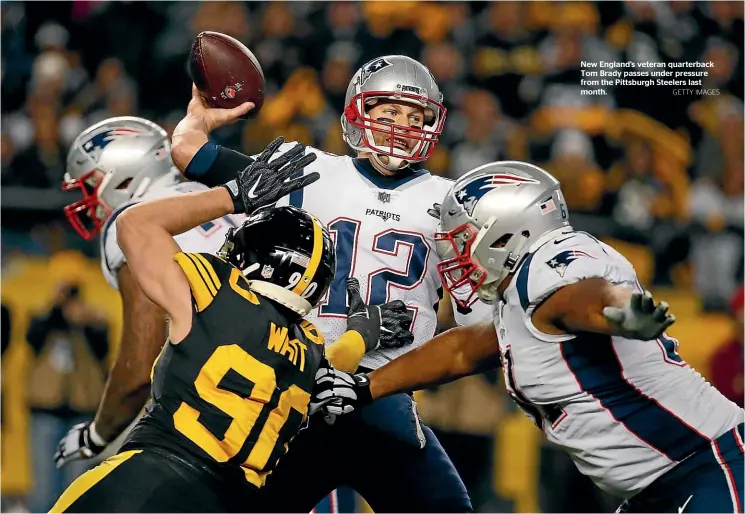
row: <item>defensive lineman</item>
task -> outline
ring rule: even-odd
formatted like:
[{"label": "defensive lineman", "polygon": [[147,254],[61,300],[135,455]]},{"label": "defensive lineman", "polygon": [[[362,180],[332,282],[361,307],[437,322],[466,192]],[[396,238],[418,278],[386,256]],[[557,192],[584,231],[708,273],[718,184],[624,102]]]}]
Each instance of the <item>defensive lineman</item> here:
[{"label": "defensive lineman", "polygon": [[318,393],[317,403],[329,402],[328,412],[340,415],[368,402],[402,390],[417,389],[472,374],[500,359],[509,393],[521,409],[543,430],[549,440],[565,449],[581,471],[605,491],[627,499],[621,509],[630,512],[743,512],[743,432],[745,411],[728,400],[685,363],[677,353],[678,342],[663,333],[674,320],[663,301],[658,306],[639,283],[632,265],[611,247],[569,226],[566,206],[557,181],[543,169],[521,162],[496,162],[478,168],[458,179],[443,202],[438,252],[443,259],[440,270],[448,287],[463,284],[479,297],[494,304],[493,323],[453,329],[394,362],[371,373],[351,376],[339,372],[327,377],[328,391]]}]

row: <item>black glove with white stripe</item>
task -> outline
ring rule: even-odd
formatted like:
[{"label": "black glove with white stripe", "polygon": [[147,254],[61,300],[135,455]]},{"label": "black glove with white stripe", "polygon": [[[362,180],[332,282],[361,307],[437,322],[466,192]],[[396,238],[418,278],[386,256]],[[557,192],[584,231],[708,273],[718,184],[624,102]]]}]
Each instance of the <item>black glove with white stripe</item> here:
[{"label": "black glove with white stripe", "polygon": [[311,396],[310,411],[311,415],[321,410],[326,413],[326,421],[332,424],[336,416],[347,414],[372,402],[369,377],[362,373],[352,375],[334,368],[326,360],[319,368],[315,377],[315,385]]},{"label": "black glove with white stripe", "polygon": [[349,302],[347,325],[347,330],[353,330],[359,333],[365,342],[366,351],[370,351],[380,348],[399,348],[412,343],[414,338],[410,330],[413,320],[413,315],[401,300],[397,300],[380,305],[371,306],[365,304],[361,297],[359,281],[355,278],[348,278],[346,284],[347,293]]},{"label": "black glove with white stripe", "polygon": [[269,144],[259,156],[248,166],[237,175],[236,179],[223,185],[229,192],[233,201],[235,213],[243,213],[250,215],[259,209],[263,207],[275,204],[279,199],[296,190],[301,189],[316,181],[320,176],[317,172],[291,179],[308,165],[317,159],[315,153],[305,154],[306,145],[298,144],[288,151],[276,158],[270,161],[273,155],[285,141],[281,136]]},{"label": "black glove with white stripe", "polygon": [[607,307],[603,308],[603,314],[618,331],[618,335],[631,339],[648,340],[656,339],[671,325],[675,322],[675,316],[668,313],[669,307],[667,303],[663,301],[656,304],[652,296],[647,290],[642,293],[633,293],[628,304],[621,308],[613,307]]}]

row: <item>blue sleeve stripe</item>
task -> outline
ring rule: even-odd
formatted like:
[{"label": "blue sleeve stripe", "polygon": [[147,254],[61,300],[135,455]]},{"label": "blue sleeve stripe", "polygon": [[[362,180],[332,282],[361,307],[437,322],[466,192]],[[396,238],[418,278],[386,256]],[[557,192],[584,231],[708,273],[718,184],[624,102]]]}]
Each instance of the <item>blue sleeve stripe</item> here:
[{"label": "blue sleeve stripe", "polygon": [[[289,204],[297,208],[302,208],[303,204],[304,196],[304,190],[305,189],[301,188],[290,193],[289,198]],[[296,174],[294,178],[298,178],[302,176],[305,170],[301,170],[300,172]]]},{"label": "blue sleeve stripe", "polygon": [[530,303],[530,300],[528,294],[528,281],[530,264],[534,254],[529,254],[525,259],[518,273],[516,285],[519,300],[523,310],[527,310]]},{"label": "blue sleeve stripe", "polygon": [[220,146],[209,142],[207,142],[197,152],[189,163],[184,173],[185,177],[191,180],[195,180],[206,173],[214,163],[217,157]]}]

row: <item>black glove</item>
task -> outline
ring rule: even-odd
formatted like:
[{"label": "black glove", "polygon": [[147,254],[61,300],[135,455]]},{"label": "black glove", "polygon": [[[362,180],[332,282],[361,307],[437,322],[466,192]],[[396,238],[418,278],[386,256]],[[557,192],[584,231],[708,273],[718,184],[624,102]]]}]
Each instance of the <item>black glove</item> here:
[{"label": "black glove", "polygon": [[95,427],[92,422],[85,422],[73,426],[60,442],[57,451],[54,456],[54,460],[57,468],[59,468],[74,460],[91,458],[102,452],[108,444],[95,432]]},{"label": "black glove", "polygon": [[410,331],[413,320],[413,315],[402,301],[398,300],[375,306],[367,306],[361,298],[359,281],[355,278],[349,278],[346,283],[347,293],[349,301],[347,325],[347,330],[357,331],[365,342],[367,352],[380,348],[399,348],[412,343],[414,338]]},{"label": "black glove", "polygon": [[336,416],[347,414],[372,402],[369,377],[363,373],[349,374],[334,368],[327,361],[319,367],[315,377],[315,384],[312,393],[309,411],[311,415],[321,410],[326,413],[326,420],[329,424],[333,423]]},{"label": "black glove", "polygon": [[275,159],[270,161],[271,157],[284,142],[284,138],[280,137],[269,144],[259,156],[252,163],[239,173],[236,179],[223,185],[229,192],[233,200],[235,213],[243,213],[250,215],[262,207],[275,204],[279,199],[296,190],[301,189],[319,179],[320,175],[316,172],[290,180],[295,175],[316,159],[316,155],[312,153],[305,156],[305,145],[299,144]]}]

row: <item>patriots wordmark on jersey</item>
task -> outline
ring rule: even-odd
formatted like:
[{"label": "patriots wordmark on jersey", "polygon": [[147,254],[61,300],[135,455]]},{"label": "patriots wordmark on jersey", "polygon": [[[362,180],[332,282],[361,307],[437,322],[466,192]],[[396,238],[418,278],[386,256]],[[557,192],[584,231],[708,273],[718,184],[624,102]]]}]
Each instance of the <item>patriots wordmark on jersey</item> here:
[{"label": "patriots wordmark on jersey", "polygon": [[560,288],[584,279],[599,278],[630,289],[642,290],[632,265],[617,251],[586,233],[573,231],[569,226],[563,233],[549,240],[529,254],[516,272],[494,314],[507,389],[518,405],[544,432],[549,440],[565,449],[581,471],[607,492],[629,499],[696,452],[713,452],[727,477],[727,463],[717,438],[730,437],[742,448],[741,436],[736,427],[745,421],[745,411],[728,400],[678,355],[678,342],[664,334],[655,341],[642,341],[597,334],[546,334],[536,328],[530,320],[534,309]]},{"label": "patriots wordmark on jersey", "polygon": [[[402,300],[415,313],[412,328],[414,344],[398,349],[382,349],[367,353],[360,364],[368,368],[376,368],[425,342],[435,334],[437,327],[437,308],[442,295],[441,280],[437,271],[438,256],[435,250],[434,237],[438,221],[427,213],[434,203],[440,203],[451,185],[450,181],[423,171],[406,172],[397,177],[384,177],[370,167],[365,160],[330,154],[310,147],[306,151],[316,153],[318,159],[305,168],[305,173],[320,172],[320,179],[302,190],[294,192],[277,204],[290,204],[305,209],[317,216],[328,227],[336,246],[336,272],[334,281],[323,301],[307,318],[323,332],[327,341],[335,341],[346,329],[347,302],[345,284],[347,277],[354,277],[360,280],[362,298],[369,304],[375,305],[398,299]],[[492,309],[479,302],[468,316],[455,312],[456,320],[461,325],[489,318]],[[285,143],[278,154],[291,149],[296,143]]]},{"label": "patriots wordmark on jersey", "polygon": [[[100,239],[102,271],[108,283],[118,290],[117,271],[127,261],[117,242],[116,231],[116,218],[129,207],[143,201],[210,189],[196,182],[185,182],[176,171],[170,175],[166,175],[151,185],[144,195],[121,206],[110,215],[102,229],[102,235]],[[174,237],[183,252],[209,253],[214,254],[221,248],[225,240],[225,236],[229,228],[239,226],[246,217],[243,215],[229,215],[201,225]]]}]

